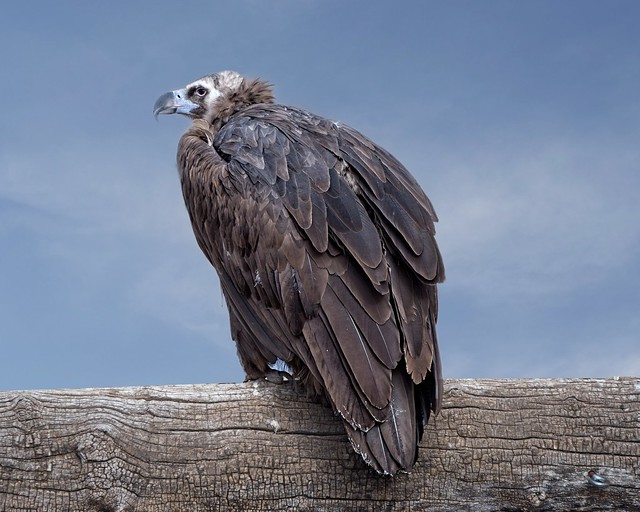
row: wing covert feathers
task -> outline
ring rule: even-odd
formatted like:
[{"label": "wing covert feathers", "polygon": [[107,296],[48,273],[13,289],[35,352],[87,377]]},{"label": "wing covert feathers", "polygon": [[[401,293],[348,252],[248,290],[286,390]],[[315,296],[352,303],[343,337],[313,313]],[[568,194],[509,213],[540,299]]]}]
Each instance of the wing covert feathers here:
[{"label": "wing covert feathers", "polygon": [[436,284],[445,279],[442,259],[434,238],[436,215],[431,204],[417,182],[395,158],[355,130],[290,107],[262,104],[242,108],[216,131],[202,120],[195,123],[180,140],[178,163],[184,196],[198,244],[218,272],[231,319],[232,334],[248,378],[260,378],[277,358],[285,360],[307,387],[325,395],[342,420],[355,450],[379,473],[388,474],[410,470],[416,460],[417,446],[430,413],[440,408],[441,374],[436,332],[437,310]]}]

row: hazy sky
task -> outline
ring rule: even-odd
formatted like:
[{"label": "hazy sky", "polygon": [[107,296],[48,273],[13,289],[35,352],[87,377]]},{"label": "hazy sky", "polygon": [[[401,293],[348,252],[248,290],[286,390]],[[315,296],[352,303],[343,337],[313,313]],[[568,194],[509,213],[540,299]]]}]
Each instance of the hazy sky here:
[{"label": "hazy sky", "polygon": [[441,216],[437,234],[447,269],[447,280],[440,290],[440,337],[445,377],[534,377],[640,375],[640,3],[633,1],[483,1],[401,2],[282,0],[212,2],[14,2],[3,5],[0,32],[2,114],[0,124],[0,389],[81,387],[240,381],[243,376],[228,329],[228,318],[215,274],[196,245],[182,200],[175,164],[176,143],[189,121],[174,116],[153,120],[152,105],[160,94],[216,70],[231,69],[274,82],[277,99],[354,126],[393,153],[416,175]]}]

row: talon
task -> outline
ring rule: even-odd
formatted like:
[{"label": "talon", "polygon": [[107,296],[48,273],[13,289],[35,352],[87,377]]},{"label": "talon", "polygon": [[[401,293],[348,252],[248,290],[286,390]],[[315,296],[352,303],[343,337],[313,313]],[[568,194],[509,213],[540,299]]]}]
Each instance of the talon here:
[{"label": "talon", "polygon": [[274,384],[282,384],[289,381],[290,376],[287,372],[276,370],[268,370],[264,376],[265,380]]}]

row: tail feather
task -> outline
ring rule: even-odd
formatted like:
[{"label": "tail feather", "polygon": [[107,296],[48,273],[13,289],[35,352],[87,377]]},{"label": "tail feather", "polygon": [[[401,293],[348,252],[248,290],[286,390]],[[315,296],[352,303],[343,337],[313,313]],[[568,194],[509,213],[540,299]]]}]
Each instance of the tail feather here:
[{"label": "tail feather", "polygon": [[414,385],[409,376],[397,368],[393,373],[393,387],[391,401],[386,419],[377,423],[365,432],[352,426],[348,421],[344,421],[346,430],[353,447],[373,469],[382,474],[393,475],[400,471],[409,472],[417,459],[417,451],[418,433],[416,429],[416,403],[414,395]]}]

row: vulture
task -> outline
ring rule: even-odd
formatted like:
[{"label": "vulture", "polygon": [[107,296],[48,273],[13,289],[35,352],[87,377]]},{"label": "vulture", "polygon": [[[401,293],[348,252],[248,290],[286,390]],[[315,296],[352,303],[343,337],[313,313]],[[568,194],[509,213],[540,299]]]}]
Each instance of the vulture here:
[{"label": "vulture", "polygon": [[433,206],[413,176],[396,158],[353,128],[295,107],[276,104],[270,82],[244,77],[230,70],[201,77],[183,88],[160,95],[154,106],[154,115],[181,113],[193,121],[178,143],[177,160],[183,195],[198,245],[217,272],[229,312],[231,331],[247,380],[277,378],[284,371],[311,394],[330,404],[343,423],[354,450],[378,473],[388,475],[410,471],[416,461],[419,442],[431,413],[440,411],[442,396],[442,376],[436,331],[438,283],[444,281],[444,263],[434,237],[437,218]]}]

